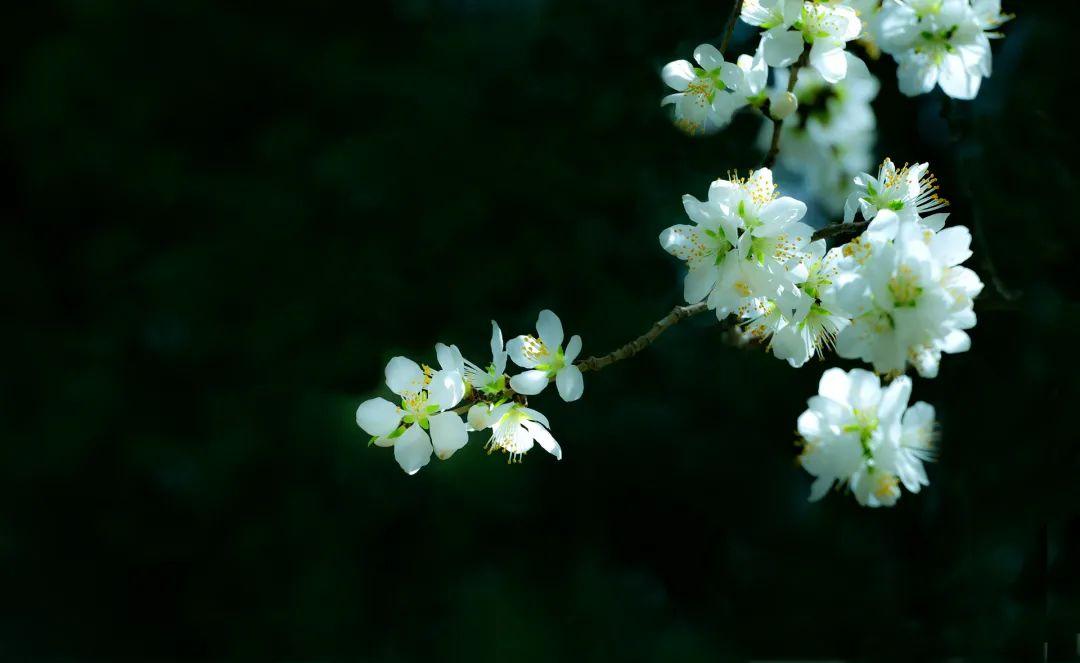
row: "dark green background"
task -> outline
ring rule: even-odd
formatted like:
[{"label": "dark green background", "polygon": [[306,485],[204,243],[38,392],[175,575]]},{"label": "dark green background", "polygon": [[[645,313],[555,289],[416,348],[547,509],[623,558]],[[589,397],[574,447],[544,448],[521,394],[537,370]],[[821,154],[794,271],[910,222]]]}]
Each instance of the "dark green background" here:
[{"label": "dark green background", "polygon": [[[1080,626],[1076,359],[1077,287],[1076,10],[1074,2],[1006,2],[1019,16],[995,47],[995,72],[976,101],[944,108],[941,93],[910,100],[896,92],[894,64],[879,60],[879,157],[932,162],[958,223],[981,225],[1002,279],[1023,296],[1011,305],[988,289],[970,353],[945,359],[939,379],[915,381],[914,397],[937,405],[944,434],[929,489],[889,510],[867,511],[840,494],[807,505],[810,480],[794,463],[793,428],[826,363],[795,370],[761,351],[732,349],[706,316],[682,324],[639,358],[587,377],[584,400],[567,406],[550,393],[536,399],[566,452],[562,463],[536,450],[518,467],[482,454],[480,435],[454,457],[406,478],[387,449],[370,448],[352,419],[357,403],[382,391],[382,366],[397,353],[432,362],[434,341],[455,342],[472,358],[486,357],[490,318],[510,335],[530,330],[539,308],[553,308],[589,354],[604,352],[644,330],[681,297],[680,266],[657,246],[658,231],[684,219],[679,199],[732,168],[755,167],[758,119],[746,114],[719,136],[694,141],[677,133],[660,111],[659,67],[720,36],[729,2],[415,0],[386,7],[369,3],[71,2],[10,5],[0,26],[3,334],[0,470],[0,658],[7,660],[699,660],[828,656],[911,661],[970,655],[972,660],[1037,660],[1048,637],[1054,658],[1070,659]],[[751,30],[741,25],[734,48],[751,49]],[[989,281],[983,246],[971,265]]]}]

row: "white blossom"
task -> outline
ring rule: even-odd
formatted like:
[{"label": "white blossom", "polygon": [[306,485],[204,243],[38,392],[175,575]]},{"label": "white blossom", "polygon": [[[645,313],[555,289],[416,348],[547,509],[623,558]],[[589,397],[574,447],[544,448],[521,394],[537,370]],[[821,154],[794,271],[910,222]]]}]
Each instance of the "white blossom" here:
[{"label": "white blossom", "polygon": [[853,321],[836,338],[836,351],[841,357],[863,359],[881,374],[900,374],[911,363],[922,377],[936,377],[941,353],[959,353],[970,349],[970,339],[966,331],[977,324],[972,299],[981,291],[982,283],[972,270],[960,266],[971,254],[968,228],[956,226],[936,231],[919,222],[901,219],[895,212],[886,209],[879,212],[864,234],[844,247],[845,259],[841,264],[833,298]]},{"label": "white blossom", "polygon": [[746,103],[744,97],[734,92],[745,88],[744,73],[736,64],[725,61],[722,54],[712,45],[702,44],[695,49],[694,58],[699,67],[685,60],[679,60],[666,64],[661,73],[663,81],[678,92],[663,97],[661,105],[673,105],[675,123],[688,134],[709,133],[727,125],[735,111]]},{"label": "white blossom", "polygon": [[810,46],[808,62],[827,82],[836,83],[847,75],[847,60],[844,55],[846,43],[858,37],[862,31],[862,25],[855,10],[843,4],[831,4],[809,0],[745,0],[741,14],[743,21],[764,29],[761,45],[765,61],[771,67],[782,67],[792,65],[804,51],[804,43]]},{"label": "white blossom", "polygon": [[539,338],[528,335],[519,336],[507,342],[507,350],[512,361],[519,366],[528,370],[511,378],[510,385],[515,392],[525,395],[540,394],[550,381],[554,378],[560,396],[567,402],[577,400],[582,396],[584,387],[582,373],[573,363],[582,349],[582,339],[577,334],[571,337],[564,350],[562,346],[564,335],[562,322],[551,310],[540,311],[536,325]]},{"label": "white blossom", "polygon": [[357,424],[372,437],[372,443],[381,447],[393,446],[396,461],[407,474],[413,475],[429,462],[433,450],[440,459],[446,459],[467,443],[467,431],[464,423],[459,415],[451,411],[464,397],[464,381],[459,371],[460,355],[445,345],[438,352],[441,370],[435,371],[429,367],[422,367],[406,357],[393,357],[385,368],[386,384],[393,393],[400,397],[400,406],[380,397],[367,400],[358,407],[356,414]]},{"label": "white blossom", "polygon": [[878,44],[898,62],[898,86],[905,95],[913,96],[930,92],[937,84],[948,96],[959,99],[972,99],[977,95],[983,78],[991,76],[992,60],[989,38],[1001,36],[991,31],[1010,18],[1000,13],[1000,0],[886,0],[873,21],[872,31]]},{"label": "white blossom", "polygon": [[546,417],[541,413],[515,402],[508,402],[497,405],[480,403],[471,407],[468,414],[469,428],[476,431],[491,429],[492,435],[485,447],[489,453],[500,451],[508,454],[507,463],[521,462],[522,457],[537,443],[559,461],[562,457],[561,448],[549,431],[550,425]]},{"label": "white blossom", "polygon": [[848,198],[845,204],[844,223],[851,222],[858,211],[866,221],[874,219],[880,209],[894,211],[903,221],[919,221],[935,231],[941,229],[948,217],[947,213],[931,214],[947,206],[949,202],[938,195],[937,178],[929,171],[929,163],[921,163],[897,169],[891,159],[886,158],[881,165],[876,177],[864,172],[854,178],[857,188]]},{"label": "white blossom", "polygon": [[883,389],[877,376],[860,368],[849,372],[834,368],[825,371],[819,383],[819,393],[808,400],[808,408],[798,419],[798,431],[804,444],[799,463],[815,478],[810,495],[811,502],[821,499],[835,483],[849,488],[860,505],[873,507],[894,505],[901,493],[900,484],[914,494],[928,482],[922,463],[934,457],[934,409],[922,401],[908,407],[912,383],[906,376],[898,377]]},{"label": "white blossom", "polygon": [[487,396],[494,396],[504,392],[506,385],[505,371],[507,359],[507,353],[504,347],[503,336],[501,330],[496,322],[492,320],[492,336],[490,342],[492,361],[485,369],[465,359],[463,373],[467,383],[474,389]]},{"label": "white blossom", "polygon": [[785,310],[795,308],[801,295],[796,285],[806,277],[807,248],[814,230],[800,221],[806,211],[806,204],[789,197],[779,197],[769,169],[756,170],[746,179],[732,175],[730,180],[717,179],[710,187],[707,201],[703,202],[691,195],[683,196],[684,209],[695,225],[680,224],[664,229],[659,238],[662,247],[674,256],[687,262],[689,269],[684,285],[684,296],[689,304],[706,299],[708,306],[721,320],[733,312],[741,317],[756,316],[757,300],[763,297],[778,302]]}]

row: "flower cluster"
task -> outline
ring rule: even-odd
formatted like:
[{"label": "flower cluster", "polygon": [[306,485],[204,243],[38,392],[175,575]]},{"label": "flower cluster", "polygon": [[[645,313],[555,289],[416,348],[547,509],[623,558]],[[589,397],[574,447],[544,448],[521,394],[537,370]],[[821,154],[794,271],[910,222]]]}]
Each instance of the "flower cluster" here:
[{"label": "flower cluster", "polygon": [[913,382],[908,377],[899,377],[883,389],[879,377],[860,368],[848,372],[834,367],[824,372],[819,382],[819,394],[808,399],[808,408],[798,419],[798,430],[803,448],[799,462],[814,478],[809,500],[816,501],[822,498],[834,484],[849,487],[859,504],[872,507],[892,506],[901,495],[900,484],[913,494],[929,483],[922,463],[935,457],[935,411],[931,405],[920,401],[908,407]]},{"label": "flower cluster", "polygon": [[795,63],[809,46],[808,62],[827,82],[836,83],[846,77],[848,60],[844,56],[846,44],[862,34],[862,23],[855,9],[842,2],[822,2],[814,0],[744,0],[741,17],[745,22],[763,29],[760,45],[766,63],[773,67],[784,67]]},{"label": "flower cluster", "polygon": [[977,323],[972,301],[984,287],[975,272],[960,265],[971,256],[969,230],[961,225],[942,229],[949,214],[936,211],[947,203],[937,195],[936,181],[924,163],[897,169],[889,160],[884,161],[877,178],[865,173],[857,180],[863,189],[848,202],[849,220],[856,206],[867,220],[872,219],[864,233],[843,248],[828,295],[838,312],[852,319],[836,338],[836,350],[840,357],[861,359],[871,364],[878,373],[900,375],[910,363],[922,377],[935,378],[942,353],[962,353],[971,347],[967,331]]},{"label": "flower cluster", "polygon": [[[561,397],[568,402],[581,398],[584,387],[581,371],[573,364],[583,344],[579,336],[572,336],[564,351],[562,344],[564,334],[561,322],[553,312],[545,310],[540,313],[537,323],[538,338],[530,335],[519,336],[504,345],[501,329],[493,320],[490,346],[493,360],[484,368],[464,358],[455,345],[436,344],[437,370],[404,357],[393,357],[385,368],[386,385],[400,400],[399,405],[380,397],[366,400],[357,409],[356,422],[371,438],[372,445],[394,448],[394,458],[406,473],[412,475],[428,464],[433,452],[441,460],[447,459],[468,443],[468,432],[492,430],[486,446],[489,453],[500,451],[508,454],[508,462],[518,462],[536,443],[560,460],[562,450],[549,431],[550,426],[543,414],[527,407],[522,396],[538,394],[554,379]],[[508,358],[526,371],[510,378],[504,373]],[[461,415],[465,409],[468,414],[465,422]]]},{"label": "flower cluster", "polygon": [[[762,30],[755,52],[727,61],[720,49],[703,43],[694,50],[694,62],[679,59],[662,68],[661,79],[676,92],[663,98],[661,104],[673,106],[675,124],[691,135],[710,133],[729,124],[735,112],[749,105],[777,121],[785,118],[800,104],[822,99],[820,88],[837,85],[853,75],[863,80],[851,87],[867,89],[862,81],[871,78],[864,63],[846,49],[856,39],[875,60],[882,50],[897,60],[899,90],[910,96],[930,92],[937,84],[949,96],[960,99],[974,99],[983,78],[991,75],[990,39],[1002,36],[994,30],[1012,17],[1001,12],[1001,0],[743,0],[740,19]],[[767,89],[769,69],[794,66],[803,67],[811,82],[793,94],[786,90],[787,73],[777,73],[771,94]],[[844,138],[864,137],[860,149],[850,150],[860,157],[872,146],[872,131],[839,123],[835,125]],[[835,135],[825,144],[843,150],[850,147]],[[862,108],[876,94],[876,83],[873,92],[853,103]],[[842,98],[842,89],[828,95]],[[839,180],[830,177],[832,187]]]},{"label": "flower cluster", "polygon": [[880,49],[893,56],[898,65],[898,82],[900,91],[909,96],[929,93],[937,84],[948,96],[959,99],[973,99],[978,93],[983,78],[991,76],[992,58],[989,39],[1002,36],[994,30],[1012,17],[1001,13],[1001,0],[886,0],[871,23],[871,30]]},{"label": "flower cluster", "polygon": [[[482,366],[465,359],[455,345],[436,344],[437,370],[398,356],[385,367],[386,384],[400,402],[375,397],[359,405],[355,419],[376,446],[391,447],[402,470],[411,475],[430,462],[431,454],[445,460],[467,444],[470,433],[488,431],[487,451],[507,453],[508,462],[519,462],[536,444],[560,460],[563,454],[545,415],[529,406],[527,398],[541,393],[553,381],[562,400],[577,401],[585,391],[581,365],[594,370],[633,355],[685,316],[709,310],[795,368],[833,348],[840,357],[868,362],[874,371],[827,369],[798,424],[802,466],[815,478],[809,498],[817,501],[833,486],[849,488],[861,506],[892,506],[905,488],[913,494],[929,483],[922,463],[934,459],[935,409],[924,402],[908,405],[913,383],[905,374],[910,365],[922,378],[936,378],[942,354],[965,352],[972,343],[966,331],[975,326],[974,300],[984,287],[977,275],[961,264],[971,256],[971,235],[965,226],[945,227],[947,205],[926,162],[899,168],[887,158],[875,174],[868,173],[877,125],[871,105],[879,90],[879,82],[847,45],[856,40],[876,59],[879,48],[899,62],[899,90],[911,96],[940,87],[949,96],[970,100],[991,71],[990,32],[1011,17],[1001,14],[1000,0],[743,0],[741,20],[762,30],[754,53],[727,60],[719,48],[701,43],[690,60],[676,60],[662,68],[662,80],[675,91],[662,99],[662,106],[672,106],[676,125],[690,134],[708,133],[728,125],[738,110],[752,107],[773,121],[759,137],[769,165],[778,155],[781,168],[801,176],[829,212],[845,216],[819,236],[859,236],[831,249],[804,220],[808,206],[792,197],[780,196],[769,167],[713,181],[704,200],[685,194],[682,206],[691,223],[672,225],[659,235],[661,247],[687,265],[683,295],[689,306],[677,307],[648,332],[610,354],[575,364],[583,343],[576,334],[565,343],[562,321],[549,310],[540,311],[534,335],[520,335],[506,342],[498,325],[492,322],[491,362]],[[524,370],[507,375],[508,360]],[[768,68],[776,68],[771,88]]]},{"label": "flower cluster", "polygon": [[662,247],[690,268],[684,282],[684,298],[691,304],[704,300],[720,321],[734,314],[746,333],[760,340],[770,340],[775,355],[798,367],[828,344],[845,322],[836,316],[818,299],[818,289],[827,282],[838,254],[826,255],[824,241],[812,242],[813,229],[801,221],[806,212],[805,204],[793,198],[779,196],[770,170],[763,167],[744,179],[735,176],[713,182],[705,202],[687,194],[683,199],[685,212],[695,225],[681,224],[664,229],[659,238]]}]

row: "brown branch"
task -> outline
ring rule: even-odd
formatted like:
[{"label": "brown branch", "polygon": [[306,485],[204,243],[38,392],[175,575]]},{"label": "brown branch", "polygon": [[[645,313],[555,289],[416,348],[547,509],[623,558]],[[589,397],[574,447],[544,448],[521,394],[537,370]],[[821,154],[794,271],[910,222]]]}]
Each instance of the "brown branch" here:
[{"label": "brown branch", "polygon": [[581,371],[597,371],[611,364],[634,356],[652,343],[669,328],[683,320],[706,311],[708,307],[704,301],[691,305],[674,307],[669,314],[657,322],[645,333],[614,351],[608,354],[598,357],[590,357],[581,361],[576,364]]},{"label": "brown branch", "polygon": [[[779,153],[780,149],[780,139],[784,120],[773,119],[773,131],[769,150],[766,154],[762,163],[762,167],[768,168],[772,168]],[[804,44],[803,52],[793,66],[790,71],[787,87],[787,92],[793,93],[798,77],[800,69],[808,63],[809,51]]]},{"label": "brown branch", "polygon": [[721,55],[725,54],[734,30],[735,25],[742,10],[743,0],[736,0],[733,7],[725,28],[725,32],[719,50]]},{"label": "brown branch", "polygon": [[867,228],[869,221],[860,221],[862,222],[842,223],[833,223],[825,226],[815,231],[812,237],[812,240],[824,239],[836,237],[843,237],[851,235],[857,235]]}]

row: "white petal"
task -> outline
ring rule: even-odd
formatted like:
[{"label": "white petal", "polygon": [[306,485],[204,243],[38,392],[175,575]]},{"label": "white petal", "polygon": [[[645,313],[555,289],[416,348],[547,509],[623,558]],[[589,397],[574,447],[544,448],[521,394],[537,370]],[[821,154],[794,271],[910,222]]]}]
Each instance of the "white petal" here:
[{"label": "white petal", "polygon": [[772,67],[785,67],[794,63],[802,53],[804,44],[802,36],[800,32],[780,27],[776,27],[765,32],[762,37],[761,46],[763,56],[767,64]]},{"label": "white petal", "polygon": [[437,360],[441,368],[445,370],[456,370],[460,373],[464,373],[464,363],[462,355],[456,345],[452,345],[448,346],[437,342],[436,347]]},{"label": "white petal", "polygon": [[407,474],[412,475],[428,464],[433,450],[427,433],[418,425],[414,424],[394,442],[394,456],[399,465]]},{"label": "white petal", "polygon": [[507,343],[506,348],[510,359],[517,365],[523,368],[532,368],[536,366],[538,362],[532,357],[528,355],[524,352],[527,336],[519,336],[512,339]]},{"label": "white petal", "polygon": [[834,482],[834,478],[832,477],[823,476],[817,478],[812,485],[810,495],[808,499],[811,502],[816,502],[826,495]]},{"label": "white petal", "polygon": [[564,361],[568,364],[572,364],[577,358],[580,353],[582,346],[582,340],[579,335],[575,335],[570,338],[564,352]]},{"label": "white petal", "polygon": [[454,407],[464,398],[464,383],[462,375],[457,370],[442,370],[435,373],[432,377],[431,383],[427,387],[429,403],[439,405],[441,410],[446,410]]},{"label": "white petal", "polygon": [[972,253],[970,249],[971,235],[968,229],[963,226],[953,226],[939,232],[931,239],[930,248],[935,258],[947,266],[953,266],[958,265],[971,257]]},{"label": "white petal", "polygon": [[716,267],[712,265],[705,265],[699,267],[690,269],[684,281],[684,298],[688,304],[693,304],[699,302],[707,296],[715,284],[718,277],[719,273]]},{"label": "white petal", "polygon": [[549,381],[548,375],[545,371],[535,370],[530,370],[511,377],[510,384],[511,388],[517,393],[525,395],[535,395],[540,393],[547,385]]},{"label": "white petal", "polygon": [[666,64],[661,73],[663,81],[670,87],[680,92],[686,90],[689,84],[696,78],[691,63],[685,60],[679,60]]},{"label": "white petal", "polygon": [[982,78],[980,73],[970,71],[961,57],[954,55],[946,55],[941,65],[938,82],[944,92],[951,97],[963,100],[973,99],[978,93]]},{"label": "white petal", "polygon": [[971,346],[971,340],[969,335],[965,332],[961,330],[954,330],[945,336],[941,343],[941,350],[947,353],[954,354],[968,351]]},{"label": "white petal", "polygon": [[869,409],[878,405],[881,399],[880,378],[872,372],[861,369],[852,369],[849,373],[850,388],[847,402],[855,409]]},{"label": "white petal", "polygon": [[539,424],[530,421],[526,421],[521,424],[532,436],[537,443],[558,460],[561,460],[562,456],[561,448],[549,431]]},{"label": "white petal", "polygon": [[432,443],[435,453],[440,460],[446,460],[455,452],[466,444],[468,440],[466,427],[460,416],[452,412],[444,412],[429,418],[430,434]]},{"label": "white petal", "polygon": [[847,61],[843,46],[829,39],[817,39],[811,48],[809,60],[811,65],[820,73],[823,79],[830,83],[837,83],[845,77],[847,72]]},{"label": "white petal", "polygon": [[393,393],[400,395],[417,392],[423,387],[424,375],[420,366],[408,358],[398,356],[391,359],[385,369],[386,384]]},{"label": "white petal", "polygon": [[925,57],[910,56],[900,59],[897,75],[898,79],[898,86],[901,92],[907,96],[916,96],[930,92],[938,81],[938,69]]},{"label": "white petal", "polygon": [[912,388],[912,380],[906,376],[900,376],[895,379],[884,391],[881,397],[881,401],[878,407],[878,419],[883,423],[899,422],[901,415],[907,407]]},{"label": "white petal", "polygon": [[936,213],[925,217],[921,219],[921,223],[928,228],[936,232],[940,231],[943,228],[946,221],[950,214],[944,211],[943,213]]},{"label": "white petal", "polygon": [[709,44],[705,43],[698,46],[694,52],[694,58],[705,70],[710,71],[721,68],[725,62],[723,56],[718,49]]},{"label": "white petal", "polygon": [[582,396],[584,387],[582,374],[579,368],[573,365],[568,365],[558,371],[556,378],[557,387],[560,395],[565,402],[571,402],[578,399]]},{"label": "white petal", "polygon": [[536,328],[543,343],[553,352],[562,346],[564,336],[563,327],[560,320],[552,311],[545,309],[540,312],[536,325]]},{"label": "white petal", "polygon": [[359,427],[370,435],[380,437],[388,435],[396,429],[400,423],[402,414],[397,406],[383,398],[374,398],[361,403],[356,412],[356,421]]},{"label": "white petal", "polygon": [[851,386],[848,374],[840,368],[830,368],[824,372],[819,382],[819,395],[841,404],[849,404],[849,394]]},{"label": "white petal", "polygon": [[760,212],[760,220],[764,223],[768,224],[781,223],[788,223],[798,221],[805,216],[807,208],[805,203],[790,197],[780,197],[767,204]]},{"label": "white petal", "polygon": [[545,415],[536,410],[523,406],[517,406],[519,411],[525,415],[530,419],[538,422],[542,424],[546,427],[550,428],[550,424]]}]

